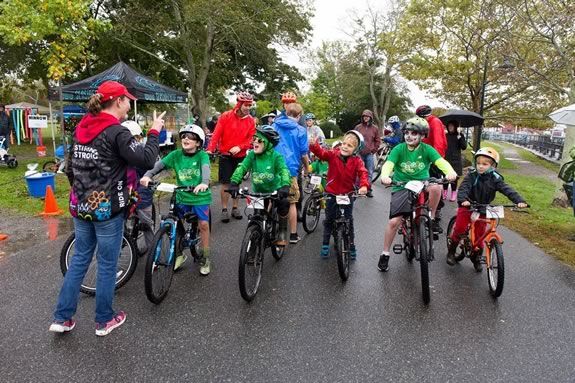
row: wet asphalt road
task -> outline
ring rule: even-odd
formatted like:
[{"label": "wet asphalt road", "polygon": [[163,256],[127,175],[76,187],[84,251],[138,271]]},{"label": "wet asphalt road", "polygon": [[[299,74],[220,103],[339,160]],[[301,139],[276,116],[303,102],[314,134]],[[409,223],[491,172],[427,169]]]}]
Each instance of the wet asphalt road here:
[{"label": "wet asphalt road", "polygon": [[377,258],[381,249],[383,226],[387,219],[390,192],[377,185],[374,199],[357,201],[355,217],[359,258],[346,285],[339,280],[335,257],[323,261],[318,255],[321,242],[321,230],[305,237],[278,263],[267,252],[263,284],[254,302],[247,304],[241,299],[237,285],[237,259],[246,219],[228,224],[215,223],[212,239],[215,268],[210,276],[201,278],[195,265],[189,263],[174,278],[169,296],[159,307],[146,300],[143,284],[143,261],[129,283],[116,293],[115,307],[127,311],[127,322],[104,339],[94,336],[94,298],[81,296],[74,331],[61,337],[47,331],[61,281],[58,258],[65,235],[55,241],[40,240],[35,246],[0,258],[0,381],[9,382],[193,381],[270,382],[354,382],[377,381],[410,382],[575,382],[575,271],[549,257],[515,233],[503,228],[506,274],[505,289],[498,301],[490,297],[485,273],[475,273],[469,260],[451,268],[444,262],[445,240],[436,241],[437,260],[430,265],[432,296],[430,306],[422,305],[418,263],[408,264],[403,255],[393,256],[388,274],[376,271]]}]

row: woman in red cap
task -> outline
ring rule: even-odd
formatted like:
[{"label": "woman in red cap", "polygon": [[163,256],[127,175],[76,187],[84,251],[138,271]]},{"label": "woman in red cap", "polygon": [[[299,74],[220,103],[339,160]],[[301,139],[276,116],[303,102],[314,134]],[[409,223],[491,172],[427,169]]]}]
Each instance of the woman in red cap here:
[{"label": "woman in red cap", "polygon": [[158,134],[163,125],[164,112],[157,117],[154,111],[154,121],[145,146],[138,143],[127,128],[121,125],[121,120],[125,119],[130,109],[130,100],[136,100],[121,83],[113,81],[105,81],[87,103],[88,112],[75,129],[72,147],[67,160],[67,175],[71,185],[69,209],[74,221],[75,235],[75,252],[63,282],[50,331],[60,333],[71,331],[76,326],[73,317],[76,311],[81,284],[90,264],[95,250],[98,264],[96,287],[96,336],[106,335],[125,321],[127,315],[122,311],[114,312],[113,305],[117,265],[122,239],[125,216],[128,205],[130,190],[128,183],[130,167],[149,169],[153,167],[159,151]]}]

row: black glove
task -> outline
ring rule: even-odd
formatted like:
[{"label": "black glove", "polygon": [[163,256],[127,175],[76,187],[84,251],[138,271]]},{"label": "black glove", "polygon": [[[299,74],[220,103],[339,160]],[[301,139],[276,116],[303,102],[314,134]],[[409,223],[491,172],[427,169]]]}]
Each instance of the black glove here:
[{"label": "black glove", "polygon": [[280,199],[284,199],[288,197],[290,189],[290,187],[288,186],[284,186],[278,189],[278,196]]},{"label": "black glove", "polygon": [[229,188],[228,192],[229,192],[232,198],[237,198],[239,191],[240,188],[238,184],[232,183]]}]

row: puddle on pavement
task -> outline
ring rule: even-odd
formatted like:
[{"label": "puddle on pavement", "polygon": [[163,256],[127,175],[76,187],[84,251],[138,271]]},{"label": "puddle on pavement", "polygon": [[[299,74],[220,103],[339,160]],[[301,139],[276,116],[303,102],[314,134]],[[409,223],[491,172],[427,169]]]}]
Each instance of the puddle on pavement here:
[{"label": "puddle on pavement", "polygon": [[67,236],[73,231],[73,222],[71,218],[53,217],[8,217],[7,222],[3,222],[0,228],[0,232],[8,235],[7,239],[0,241],[0,259],[5,258],[18,252],[24,250],[44,241],[54,241]]}]

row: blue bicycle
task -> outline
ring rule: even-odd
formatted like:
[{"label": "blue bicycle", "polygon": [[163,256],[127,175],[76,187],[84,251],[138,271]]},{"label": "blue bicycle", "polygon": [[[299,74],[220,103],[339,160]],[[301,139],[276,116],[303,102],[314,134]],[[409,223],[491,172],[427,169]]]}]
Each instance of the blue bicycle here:
[{"label": "blue bicycle", "polygon": [[156,304],[161,303],[168,293],[173,278],[176,256],[188,248],[195,262],[199,262],[201,257],[200,242],[200,232],[197,215],[191,212],[187,212],[180,219],[175,212],[176,198],[177,192],[193,192],[195,186],[188,186],[176,187],[175,185],[162,183],[157,187],[158,191],[172,192],[168,214],[163,216],[148,252],[144,280],[146,296],[152,302]]}]

